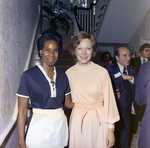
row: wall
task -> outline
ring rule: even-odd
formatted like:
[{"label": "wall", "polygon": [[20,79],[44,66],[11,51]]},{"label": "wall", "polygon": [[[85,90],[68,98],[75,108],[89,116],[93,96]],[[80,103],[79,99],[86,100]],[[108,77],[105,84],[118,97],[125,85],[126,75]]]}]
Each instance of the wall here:
[{"label": "wall", "polygon": [[128,44],[122,43],[99,43],[98,41],[98,45],[99,49],[98,51],[100,55],[104,52],[107,51],[111,54],[112,57],[115,57],[115,51],[120,47],[128,47]]},{"label": "wall", "polygon": [[17,129],[16,127],[12,134],[11,138],[10,138],[5,146],[5,148],[18,148],[17,137]]},{"label": "wall", "polygon": [[109,1],[104,17],[103,22],[102,22],[98,36],[98,42],[105,43],[128,43],[140,24],[146,14],[150,8],[150,0],[130,0],[132,1],[126,0],[109,0]]},{"label": "wall", "polygon": [[139,51],[140,45],[141,45],[146,42],[150,42],[150,8],[149,10],[143,19],[138,28],[131,39],[129,43],[129,49],[135,53],[136,51],[139,57],[140,52],[139,54]]},{"label": "wall", "polygon": [[7,128],[10,122],[11,123],[14,110],[16,101],[16,93],[18,86],[21,74],[22,74],[27,57],[30,44],[37,17],[39,7],[37,6],[40,4],[40,0],[0,0],[0,51],[1,49],[0,56],[1,61],[0,64],[0,76],[1,80],[0,85],[0,135],[0,141],[1,141],[3,137],[2,136]]}]

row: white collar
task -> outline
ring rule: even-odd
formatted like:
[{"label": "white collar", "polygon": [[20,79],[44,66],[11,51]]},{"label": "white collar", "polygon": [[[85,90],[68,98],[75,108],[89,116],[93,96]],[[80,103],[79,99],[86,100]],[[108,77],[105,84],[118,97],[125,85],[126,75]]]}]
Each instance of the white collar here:
[{"label": "white collar", "polygon": [[[140,57],[142,65],[143,63],[143,59],[141,55]],[[148,58],[144,59],[147,60],[145,62],[149,61],[148,60]]]},{"label": "white collar", "polygon": [[[42,72],[48,81],[50,80],[51,83],[51,80],[48,76],[46,72],[43,67],[42,67],[40,63],[35,64],[38,66],[38,67]],[[56,82],[56,68],[54,66],[54,72],[53,81]]]},{"label": "white collar", "polygon": [[[121,73],[123,73],[124,67],[124,66],[123,66],[117,62],[119,68]],[[125,66],[125,67],[126,67],[127,66]]]}]

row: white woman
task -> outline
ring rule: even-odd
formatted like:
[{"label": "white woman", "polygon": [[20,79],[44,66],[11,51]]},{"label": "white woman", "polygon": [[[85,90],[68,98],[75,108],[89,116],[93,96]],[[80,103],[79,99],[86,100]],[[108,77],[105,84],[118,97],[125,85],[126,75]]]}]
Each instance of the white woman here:
[{"label": "white woman", "polygon": [[[18,142],[19,148],[64,148],[68,143],[68,131],[67,120],[62,107],[63,102],[65,97],[65,106],[71,108],[73,107],[73,103],[71,102],[70,95],[70,89],[68,81],[66,74],[61,71],[54,66],[57,60],[62,47],[62,39],[60,35],[56,32],[46,30],[48,31],[43,32],[39,38],[37,42],[38,53],[41,58],[41,63],[33,67],[26,71],[22,74],[19,87],[17,92],[18,100],[18,117],[17,121],[18,135]],[[31,100],[31,104],[33,109],[33,113],[27,128],[26,137],[25,134],[25,126],[28,106],[28,102],[29,98]]]},{"label": "white woman", "polygon": [[68,77],[71,90],[72,100],[75,105],[72,111],[70,121],[70,127],[69,148],[101,148],[112,147],[115,141],[114,134],[114,123],[119,120],[119,115],[111,83],[111,81],[106,69],[92,62],[91,58],[96,55],[97,49],[95,38],[91,34],[82,31],[78,33],[73,37],[69,46],[69,51],[73,56],[77,58],[78,62],[77,64],[67,70],[66,73]]}]

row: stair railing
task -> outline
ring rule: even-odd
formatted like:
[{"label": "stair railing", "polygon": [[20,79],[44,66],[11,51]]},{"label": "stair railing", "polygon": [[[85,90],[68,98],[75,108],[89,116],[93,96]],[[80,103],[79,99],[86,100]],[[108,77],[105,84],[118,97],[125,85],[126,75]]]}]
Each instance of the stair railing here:
[{"label": "stair railing", "polygon": [[84,31],[88,32],[92,34],[96,37],[99,30],[105,13],[108,3],[109,0],[97,0],[96,3],[91,3],[90,7],[89,8],[79,7],[75,6],[74,9],[74,13],[76,21],[79,31]]}]

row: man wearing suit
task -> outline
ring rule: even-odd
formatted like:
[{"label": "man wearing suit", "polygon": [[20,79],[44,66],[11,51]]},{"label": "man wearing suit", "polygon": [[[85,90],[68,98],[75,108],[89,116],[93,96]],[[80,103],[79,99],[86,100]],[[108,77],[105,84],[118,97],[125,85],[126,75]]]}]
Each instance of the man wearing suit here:
[{"label": "man wearing suit", "polygon": [[[130,65],[134,66],[138,74],[140,69],[140,68],[142,64],[150,60],[150,44],[146,43],[142,45],[141,44],[139,51],[141,55],[139,57],[131,59]],[[130,129],[129,138],[131,139],[133,135],[134,134],[136,133],[138,126],[138,122],[134,114],[131,114],[131,120]],[[145,111],[146,105],[142,105],[144,106],[139,106],[138,109],[139,114],[138,119],[140,122],[142,119],[143,115]],[[131,144],[131,142],[129,139],[129,144]]]},{"label": "man wearing suit", "polygon": [[[129,66],[130,62],[130,53],[128,49],[124,47],[119,47],[121,48],[118,48],[115,54],[116,60],[117,62],[114,64],[106,67],[110,75],[115,93],[119,112],[120,114],[120,121],[116,123],[116,133],[115,131],[116,139],[116,148],[128,148],[128,141],[130,125],[131,107],[131,103],[134,102],[134,104],[135,105],[134,97],[134,82],[136,78],[136,72],[134,67],[133,66]],[[135,107],[137,106],[134,106],[135,110],[138,109]]]},{"label": "man wearing suit", "polygon": [[130,65],[131,64],[133,67],[134,65],[137,72],[138,74],[140,69],[140,68],[143,63],[149,61],[150,61],[150,44],[146,43],[144,44],[140,47],[139,51],[141,55],[139,57],[131,59]]},{"label": "man wearing suit", "polygon": [[[139,51],[141,55],[139,57],[131,59],[130,65],[134,66],[138,74],[140,69],[140,68],[142,64],[148,61],[150,61],[150,44],[148,43],[146,43],[142,45],[141,46],[139,50]],[[141,106],[139,108],[139,119],[141,122],[146,106],[145,105]]]},{"label": "man wearing suit", "polygon": [[146,104],[146,108],[142,121],[141,127],[139,140],[138,144],[139,148],[150,148],[150,61],[148,62],[143,64],[139,72],[136,84],[135,93],[135,101],[136,101],[138,105],[142,105]]}]

